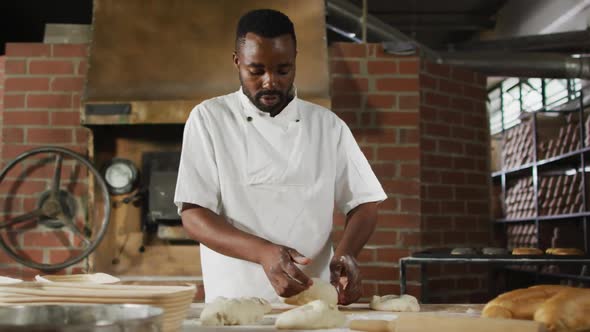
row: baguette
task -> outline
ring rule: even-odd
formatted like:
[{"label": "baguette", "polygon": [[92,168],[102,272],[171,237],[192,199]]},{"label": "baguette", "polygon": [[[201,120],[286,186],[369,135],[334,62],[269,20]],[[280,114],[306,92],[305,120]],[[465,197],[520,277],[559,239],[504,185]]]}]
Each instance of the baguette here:
[{"label": "baguette", "polygon": [[482,312],[482,317],[490,318],[525,319],[532,320],[536,310],[548,299],[559,292],[570,287],[557,285],[539,285],[528,288],[514,290],[500,295],[491,301],[487,303]]},{"label": "baguette", "polygon": [[550,299],[544,302],[534,314],[534,320],[538,322],[543,323],[550,332],[578,332],[590,330],[590,289],[569,288],[561,291]]},{"label": "baguette", "polygon": [[554,255],[577,255],[582,256],[585,254],[582,250],[575,248],[548,248],[545,253],[547,254]]},{"label": "baguette", "polygon": [[543,251],[537,248],[534,248],[523,247],[519,248],[515,248],[512,250],[512,254],[515,255],[542,255],[543,253]]}]

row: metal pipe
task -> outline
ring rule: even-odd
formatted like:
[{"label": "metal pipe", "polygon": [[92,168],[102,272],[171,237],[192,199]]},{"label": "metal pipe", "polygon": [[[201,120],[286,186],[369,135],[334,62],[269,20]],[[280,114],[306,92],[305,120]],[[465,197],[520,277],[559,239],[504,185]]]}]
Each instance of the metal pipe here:
[{"label": "metal pipe", "polygon": [[[451,52],[441,53],[435,51],[413,39],[372,15],[367,15],[366,25],[368,32],[383,42],[384,51],[399,54],[401,47],[407,54],[407,45],[411,46],[414,50],[419,49],[421,55],[431,62],[465,67],[494,76],[529,77],[562,78],[579,78],[590,79],[590,58],[584,57],[576,58],[565,54],[529,53],[517,53],[507,52],[503,53],[481,52]],[[363,14],[362,9],[347,1],[339,0],[328,0],[326,7],[329,13],[349,21],[358,23]]]}]

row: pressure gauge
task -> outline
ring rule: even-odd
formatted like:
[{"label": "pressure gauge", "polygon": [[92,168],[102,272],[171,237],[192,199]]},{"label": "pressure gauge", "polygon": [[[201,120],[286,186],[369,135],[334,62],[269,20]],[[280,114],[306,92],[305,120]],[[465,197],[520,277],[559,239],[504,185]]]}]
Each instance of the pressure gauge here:
[{"label": "pressure gauge", "polygon": [[137,181],[138,171],[134,164],[130,160],[119,158],[113,158],[105,167],[103,173],[104,178],[110,193],[116,195],[129,193],[133,190]]}]

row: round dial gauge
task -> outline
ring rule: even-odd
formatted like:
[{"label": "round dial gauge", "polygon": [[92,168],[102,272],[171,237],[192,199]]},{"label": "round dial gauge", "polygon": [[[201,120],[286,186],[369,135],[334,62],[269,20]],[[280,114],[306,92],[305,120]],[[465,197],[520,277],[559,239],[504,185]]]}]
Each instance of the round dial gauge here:
[{"label": "round dial gauge", "polygon": [[137,179],[137,169],[130,160],[115,158],[104,168],[104,178],[111,194],[124,194],[128,193],[134,189],[134,186]]}]

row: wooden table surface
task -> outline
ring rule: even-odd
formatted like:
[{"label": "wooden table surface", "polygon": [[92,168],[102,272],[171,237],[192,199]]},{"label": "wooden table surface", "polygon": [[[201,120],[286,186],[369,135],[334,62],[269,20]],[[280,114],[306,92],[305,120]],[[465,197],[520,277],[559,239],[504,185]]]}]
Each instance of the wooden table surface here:
[{"label": "wooden table surface", "polygon": [[[273,325],[277,315],[293,307],[285,305],[273,306],[273,311],[265,316],[264,320],[258,325],[254,326],[202,327],[198,321],[198,318],[204,306],[203,302],[192,304],[184,323],[182,332],[206,332],[229,331],[277,331]],[[483,308],[484,304],[421,304],[421,312],[428,313],[435,313],[443,315],[455,315],[479,317]],[[370,310],[367,303],[359,303],[348,306],[341,306],[339,310],[343,312],[351,319],[383,319],[390,320],[395,318],[396,313]],[[347,328],[341,328],[339,329],[332,329],[327,331],[351,331]]]}]

